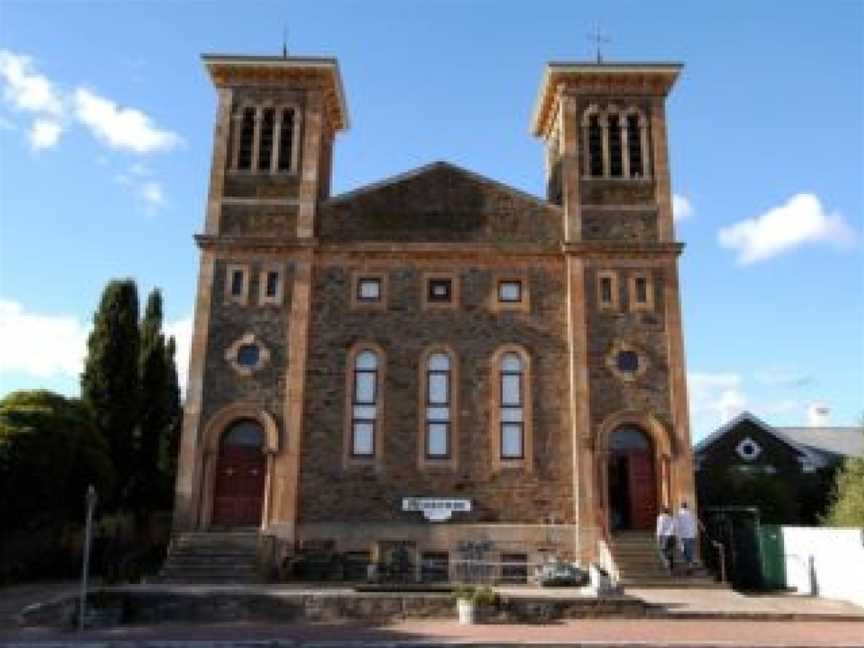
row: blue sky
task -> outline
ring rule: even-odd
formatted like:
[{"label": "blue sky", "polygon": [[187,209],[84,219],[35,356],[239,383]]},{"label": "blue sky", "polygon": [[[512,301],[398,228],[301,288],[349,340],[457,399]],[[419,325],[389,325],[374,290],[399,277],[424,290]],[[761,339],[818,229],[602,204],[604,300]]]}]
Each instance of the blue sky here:
[{"label": "blue sky", "polygon": [[202,228],[216,97],[200,65],[200,53],[279,54],[284,23],[288,23],[291,53],[339,57],[353,128],[337,140],[333,190],[340,192],[442,158],[540,196],[544,192],[542,143],[529,136],[528,124],[544,63],[550,60],[585,60],[593,55],[586,35],[596,22],[613,39],[604,49],[609,61],[675,60],[687,66],[668,103],[673,188],[678,200],[677,236],[687,244],[680,268],[694,437],[698,438],[744,407],[776,424],[805,424],[811,403],[828,403],[834,424],[850,424],[864,411],[864,196],[864,11],[860,2],[455,2],[49,2],[0,0],[0,392],[41,385],[75,395],[85,336],[102,287],[112,277],[134,276],[143,294],[155,285],[164,290],[169,329],[185,340],[189,333],[198,262],[191,236]]}]

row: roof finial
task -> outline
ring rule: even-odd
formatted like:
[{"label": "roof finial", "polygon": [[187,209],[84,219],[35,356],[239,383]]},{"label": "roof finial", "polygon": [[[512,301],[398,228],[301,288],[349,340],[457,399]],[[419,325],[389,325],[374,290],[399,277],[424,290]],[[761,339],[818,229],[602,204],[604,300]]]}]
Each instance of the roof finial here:
[{"label": "roof finial", "polygon": [[603,62],[601,50],[601,44],[611,42],[611,39],[600,31],[599,23],[595,23],[594,29],[593,33],[588,34],[587,38],[593,41],[596,48],[596,62],[601,63]]},{"label": "roof finial", "polygon": [[288,55],[287,42],[287,24],[283,26],[283,38],[282,53],[282,57],[287,59]]}]

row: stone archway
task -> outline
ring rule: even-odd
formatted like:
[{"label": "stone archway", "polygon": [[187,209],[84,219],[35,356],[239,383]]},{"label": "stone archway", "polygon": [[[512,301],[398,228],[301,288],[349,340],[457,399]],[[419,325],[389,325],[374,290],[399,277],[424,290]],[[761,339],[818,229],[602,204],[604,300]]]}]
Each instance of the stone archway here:
[{"label": "stone archway", "polygon": [[[226,494],[225,481],[218,479],[220,463],[231,470],[246,470],[249,483],[242,486],[241,490],[249,490],[250,497],[255,475],[250,474],[257,469],[250,453],[245,453],[236,447],[243,448],[243,440],[233,444],[229,438],[228,446],[235,446],[234,450],[226,452],[226,447],[223,441],[237,424],[245,421],[254,423],[260,430],[260,443],[255,444],[255,451],[262,455],[260,462],[263,468],[259,519],[253,523],[263,529],[269,525],[272,495],[274,457],[280,446],[279,431],[274,417],[259,404],[247,402],[234,404],[220,410],[209,419],[204,429],[203,440],[202,500],[198,528],[209,528],[217,524],[226,524],[225,511],[216,511],[217,488],[220,495]],[[237,466],[225,466],[229,455],[234,455]],[[250,455],[243,459],[243,454]],[[253,506],[250,501],[246,506]]]},{"label": "stone archway", "polygon": [[623,411],[607,418],[602,425],[597,438],[597,468],[596,479],[598,504],[611,529],[652,529],[658,506],[669,506],[672,489],[670,466],[673,454],[673,449],[668,432],[662,424],[652,415],[634,411]]}]

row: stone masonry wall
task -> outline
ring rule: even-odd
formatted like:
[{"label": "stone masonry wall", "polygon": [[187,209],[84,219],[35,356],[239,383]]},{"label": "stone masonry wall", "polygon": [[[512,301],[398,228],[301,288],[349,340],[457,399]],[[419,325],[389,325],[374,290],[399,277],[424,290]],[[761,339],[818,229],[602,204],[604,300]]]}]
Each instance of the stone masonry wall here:
[{"label": "stone masonry wall", "polygon": [[[592,426],[596,430],[608,416],[625,409],[649,412],[668,428],[671,424],[671,413],[667,339],[663,293],[664,277],[660,267],[626,265],[610,261],[591,265],[586,273],[586,291],[589,355],[589,389]],[[615,339],[622,339],[636,347],[647,358],[649,366],[646,372],[632,382],[626,382],[614,374],[605,363]],[[650,272],[653,280],[654,308],[648,312],[629,312],[628,275],[638,271]],[[617,270],[620,308],[616,311],[601,311],[597,303],[596,279],[598,270]]]},{"label": "stone masonry wall", "polygon": [[[227,265],[235,260],[217,260],[214,278],[203,391],[204,397],[202,421],[207,421],[216,411],[239,400],[251,400],[263,403],[264,407],[278,418],[281,414],[285,387],[285,371],[287,364],[287,337],[289,325],[293,268],[290,262],[284,264],[284,297],[282,306],[258,304],[259,274],[263,264],[275,262],[271,257],[258,260],[244,259],[236,262],[248,263],[251,270],[248,305],[226,304],[224,298]],[[250,376],[242,376],[235,372],[225,357],[225,351],[238,339],[248,332],[253,333],[270,352],[270,362]]]},{"label": "stone masonry wall", "polygon": [[[511,266],[509,270],[529,270],[531,313],[492,313],[485,305],[493,288],[493,273],[508,268],[491,268],[451,260],[441,261],[434,269],[458,272],[462,294],[459,310],[421,311],[420,292],[423,264],[394,261],[388,265],[389,307],[384,311],[350,310],[351,273],[358,265],[322,260],[315,271],[306,394],[306,417],[301,460],[300,521],[416,521],[416,514],[401,512],[401,497],[413,495],[467,497],[474,501],[474,512],[460,516],[460,521],[538,522],[550,514],[565,522],[573,519],[571,462],[572,451],[564,420],[567,389],[567,352],[564,338],[563,271],[559,261]],[[531,356],[533,376],[534,473],[514,468],[493,475],[488,424],[491,356],[498,347],[509,342],[523,345]],[[418,360],[424,349],[435,343],[448,343],[459,357],[460,447],[457,469],[419,469],[417,459]],[[345,415],[346,356],[350,347],[361,340],[377,343],[387,352],[383,396],[383,465],[380,473],[370,466],[343,466]]]}]

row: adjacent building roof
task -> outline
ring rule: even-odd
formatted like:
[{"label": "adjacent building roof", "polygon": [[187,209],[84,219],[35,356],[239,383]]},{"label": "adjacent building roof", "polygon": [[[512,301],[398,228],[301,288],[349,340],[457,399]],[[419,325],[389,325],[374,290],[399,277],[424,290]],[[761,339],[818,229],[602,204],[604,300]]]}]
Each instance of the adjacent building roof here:
[{"label": "adjacent building roof", "polygon": [[816,466],[821,467],[851,456],[864,456],[864,427],[775,427],[766,423],[751,413],[745,411],[735,417],[694,446],[694,454],[698,455],[703,454],[719,439],[745,421],[758,426],[809,460]]}]

